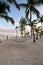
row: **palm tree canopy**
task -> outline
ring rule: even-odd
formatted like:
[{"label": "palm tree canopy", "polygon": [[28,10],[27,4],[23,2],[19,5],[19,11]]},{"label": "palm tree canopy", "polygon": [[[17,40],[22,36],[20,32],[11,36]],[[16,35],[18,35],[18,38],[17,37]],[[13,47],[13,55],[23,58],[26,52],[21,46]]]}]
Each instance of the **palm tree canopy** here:
[{"label": "palm tree canopy", "polygon": [[36,33],[39,33],[41,31],[41,27],[39,25],[39,27],[34,29]]},{"label": "palm tree canopy", "polygon": [[8,11],[10,12],[10,8],[8,4],[6,2],[2,1],[0,1],[0,14],[7,14],[7,10]]},{"label": "palm tree canopy", "polygon": [[43,15],[38,19],[40,19],[39,22],[43,22]]},{"label": "palm tree canopy", "polygon": [[25,24],[26,26],[27,20],[25,18],[21,18],[19,23],[20,25],[20,27],[21,31],[25,29]]},{"label": "palm tree canopy", "polygon": [[12,4],[13,3],[16,7],[17,8],[20,10],[20,8],[17,3],[16,0],[8,0],[6,1]]},{"label": "palm tree canopy", "polygon": [[14,22],[13,18],[12,18],[8,16],[8,12],[10,12],[10,8],[8,4],[4,1],[0,1],[0,17],[5,19],[6,21],[10,21],[13,25],[14,23]]},{"label": "palm tree canopy", "polygon": [[27,8],[26,9],[25,13],[26,11],[26,17],[28,17],[28,15],[31,9],[31,12],[36,13],[37,17],[39,17],[40,13],[39,12],[35,6],[38,5],[43,4],[43,0],[27,0],[27,3],[22,3],[18,5],[21,7]]},{"label": "palm tree canopy", "polygon": [[34,19],[36,20],[32,20],[31,23],[29,19],[28,22],[28,24],[26,25],[33,26],[37,24],[37,19]]},{"label": "palm tree canopy", "polygon": [[25,26],[27,22],[28,21],[24,18],[21,18],[19,24]]},{"label": "palm tree canopy", "polygon": [[36,1],[39,5],[42,4],[43,4],[43,0],[36,0]]},{"label": "palm tree canopy", "polygon": [[20,27],[16,26],[16,30],[17,29]]}]

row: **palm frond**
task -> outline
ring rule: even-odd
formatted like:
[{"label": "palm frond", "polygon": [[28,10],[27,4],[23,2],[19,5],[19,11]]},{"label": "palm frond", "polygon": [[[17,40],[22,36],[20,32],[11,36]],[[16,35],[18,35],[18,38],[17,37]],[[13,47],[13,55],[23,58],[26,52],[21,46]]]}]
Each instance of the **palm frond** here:
[{"label": "palm frond", "polygon": [[39,22],[41,22],[42,24],[43,20],[43,16],[42,14],[39,18]]},{"label": "palm frond", "polygon": [[8,2],[12,4],[13,3],[16,7],[17,8],[20,10],[20,8],[16,1],[17,0],[7,0]]},{"label": "palm frond", "polygon": [[2,19],[3,17],[7,22],[11,22],[14,26],[14,22],[13,18],[9,17],[10,16],[4,15],[2,15],[4,14],[0,15]]},{"label": "palm frond", "polygon": [[36,0],[36,4],[41,5],[39,4],[43,4],[43,0]]},{"label": "palm frond", "polygon": [[19,5],[19,7],[21,7],[26,8],[27,6],[27,4],[22,3],[17,5]]},{"label": "palm frond", "polygon": [[15,29],[18,29],[20,27],[16,26]]},{"label": "palm frond", "polygon": [[20,28],[20,29],[22,32],[25,28],[27,21],[26,19],[22,17],[20,20],[19,24]]},{"label": "palm frond", "polygon": [[38,22],[34,23],[36,24],[40,23]]},{"label": "palm frond", "polygon": [[20,11],[20,8],[16,1],[17,0],[14,0],[14,3],[17,9],[18,8]]},{"label": "palm frond", "polygon": [[7,12],[7,9],[10,13],[10,8],[9,4],[5,3],[7,2],[2,1],[1,3],[0,1],[0,9],[2,13],[5,9]]},{"label": "palm frond", "polygon": [[26,18],[28,18],[29,12],[29,10],[25,12],[27,13],[25,14],[26,16]]},{"label": "palm frond", "polygon": [[34,7],[33,8],[33,13],[36,13],[37,18],[41,17],[40,16],[40,12]]},{"label": "palm frond", "polygon": [[14,1],[12,0],[6,0],[10,3],[12,3]]},{"label": "palm frond", "polygon": [[36,19],[31,22],[34,24],[35,24],[37,20]]}]

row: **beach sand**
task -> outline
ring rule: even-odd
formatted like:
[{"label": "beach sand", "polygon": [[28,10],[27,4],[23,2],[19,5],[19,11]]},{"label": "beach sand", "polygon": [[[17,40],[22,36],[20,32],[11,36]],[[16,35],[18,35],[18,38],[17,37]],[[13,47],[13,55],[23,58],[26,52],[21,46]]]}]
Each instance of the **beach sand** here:
[{"label": "beach sand", "polygon": [[0,65],[43,65],[43,36],[42,39],[37,40],[35,44],[34,42],[33,44],[32,39],[30,39],[27,37],[28,38],[20,39],[15,39],[3,40],[0,44]]}]

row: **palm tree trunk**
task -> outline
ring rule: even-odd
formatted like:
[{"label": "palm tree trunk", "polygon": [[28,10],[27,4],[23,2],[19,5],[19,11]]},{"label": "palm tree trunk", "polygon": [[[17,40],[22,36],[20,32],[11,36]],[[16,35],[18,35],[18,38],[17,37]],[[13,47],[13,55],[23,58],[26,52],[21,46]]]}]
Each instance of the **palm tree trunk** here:
[{"label": "palm tree trunk", "polygon": [[31,28],[31,39],[32,37],[32,26]]},{"label": "palm tree trunk", "polygon": [[21,31],[22,39],[23,37],[23,31]]},{"label": "palm tree trunk", "polygon": [[[30,23],[31,21],[32,16],[31,13],[31,9],[30,11]],[[32,25],[31,27],[31,39],[32,37]]]},{"label": "palm tree trunk", "polygon": [[25,28],[24,30],[24,38],[25,36]]},{"label": "palm tree trunk", "polygon": [[16,31],[16,39],[17,37],[17,29]]},{"label": "palm tree trunk", "polygon": [[22,39],[23,37],[23,32],[22,34]]},{"label": "palm tree trunk", "polygon": [[41,35],[42,31],[42,21],[41,23],[41,29],[40,38],[41,40],[42,33]]},{"label": "palm tree trunk", "polygon": [[38,39],[38,32],[36,35],[36,39]]},{"label": "palm tree trunk", "polygon": [[41,23],[41,32],[42,30],[42,21]]},{"label": "palm tree trunk", "polygon": [[40,40],[41,38],[41,32],[40,34]]},{"label": "palm tree trunk", "polygon": [[35,37],[34,30],[33,31],[33,41],[35,44],[36,39],[35,41]]}]

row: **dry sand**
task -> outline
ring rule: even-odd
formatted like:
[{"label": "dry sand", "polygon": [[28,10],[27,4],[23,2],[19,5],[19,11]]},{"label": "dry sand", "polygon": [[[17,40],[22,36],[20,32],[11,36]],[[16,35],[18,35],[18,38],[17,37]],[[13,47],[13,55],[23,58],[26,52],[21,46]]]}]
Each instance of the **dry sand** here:
[{"label": "dry sand", "polygon": [[33,44],[32,39],[29,39],[28,37],[24,39],[16,39],[18,40],[15,39],[5,40],[0,43],[0,65],[43,65],[43,38],[36,41],[36,43],[34,43]]}]

